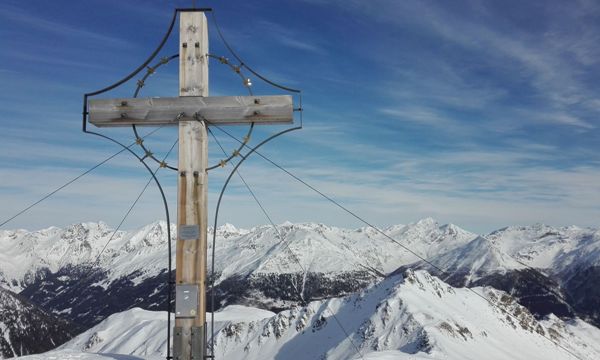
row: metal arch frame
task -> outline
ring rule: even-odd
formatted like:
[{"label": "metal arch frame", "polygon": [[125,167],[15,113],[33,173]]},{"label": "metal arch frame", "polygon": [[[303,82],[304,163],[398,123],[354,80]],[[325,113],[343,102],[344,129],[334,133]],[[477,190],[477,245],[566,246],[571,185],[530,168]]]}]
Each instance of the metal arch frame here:
[{"label": "metal arch frame", "polygon": [[[162,186],[152,170],[145,161],[146,156],[142,158],[132,150],[118,141],[108,136],[87,129],[88,113],[88,98],[110,91],[130,80],[150,64],[164,46],[172,32],[178,13],[184,11],[212,12],[212,8],[176,8],[173,13],[172,19],[166,32],[159,44],[151,54],[141,65],[126,76],[112,84],[101,89],[83,94],[82,128],[82,132],[106,139],[122,147],[136,157],[150,173],[160,192],[163,201],[166,217],[168,237],[168,271],[169,285],[167,309],[167,360],[171,358],[171,297],[173,285],[172,276],[172,245],[169,207]],[[239,68],[244,67],[253,74],[263,81],[280,89],[298,94],[300,107],[293,111],[300,111],[300,126],[287,129],[277,133],[262,141],[247,154],[242,159],[234,168],[223,187],[220,194],[215,215],[215,229],[218,222],[218,213],[223,195],[232,176],[243,162],[260,147],[277,137],[289,132],[301,129],[303,125],[302,114],[302,98],[301,91],[280,85],[259,74],[242,61],[240,57],[235,53],[222,34],[213,12],[212,19],[220,38],[229,51],[240,63]],[[211,296],[214,300],[214,245],[216,237],[216,230],[213,230],[213,240]],[[214,301],[211,301],[213,309],[211,314],[212,334],[212,339],[214,339]],[[249,139],[248,136],[239,148],[227,161],[239,154],[239,150],[246,146]],[[213,342],[210,356],[214,359],[214,341]],[[144,80],[151,74],[148,73]],[[250,130],[252,131],[253,123]]]}]

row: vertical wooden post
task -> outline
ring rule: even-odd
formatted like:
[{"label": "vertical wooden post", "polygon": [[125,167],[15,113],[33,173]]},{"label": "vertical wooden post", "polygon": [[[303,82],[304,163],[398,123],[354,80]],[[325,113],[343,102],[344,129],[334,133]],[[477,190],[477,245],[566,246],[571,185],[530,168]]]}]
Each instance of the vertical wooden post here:
[{"label": "vertical wooden post", "polygon": [[180,68],[180,83],[179,98],[145,99],[119,99],[89,100],[90,121],[97,126],[152,125],[178,124],[179,130],[178,229],[176,249],[176,317],[173,335],[173,357],[177,360],[204,360],[206,349],[206,287],[207,255],[207,170],[208,163],[207,122],[197,121],[192,113],[184,113],[175,120],[173,115],[204,109],[212,116],[211,120],[229,124],[272,123],[291,123],[293,119],[293,107],[291,95],[279,96],[216,97],[209,101],[208,92],[208,38],[207,21],[203,12],[194,10],[180,11],[180,48],[179,52]]},{"label": "vertical wooden post", "polygon": [[[176,248],[176,315],[173,348],[174,358],[179,360],[204,359],[206,345],[205,340],[206,307],[205,292],[206,273],[207,203],[207,164],[208,152],[206,123],[198,121],[180,121],[179,126],[178,226],[178,234]],[[206,17],[201,11],[180,12],[180,96],[208,96],[208,37]]]}]

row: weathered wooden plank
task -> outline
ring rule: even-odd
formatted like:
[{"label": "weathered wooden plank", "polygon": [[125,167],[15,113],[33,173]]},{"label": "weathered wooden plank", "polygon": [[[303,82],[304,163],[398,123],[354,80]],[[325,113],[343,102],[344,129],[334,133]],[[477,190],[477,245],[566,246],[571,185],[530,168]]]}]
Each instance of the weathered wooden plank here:
[{"label": "weathered wooden plank", "polygon": [[[207,188],[208,144],[206,123],[188,117],[178,121],[179,134],[178,219],[178,225],[199,226],[198,238],[191,240],[178,239],[176,249],[176,283],[198,285],[198,309],[195,318],[176,318],[175,327],[182,327],[182,347],[180,360],[204,359],[204,343],[200,348],[201,354],[194,353],[192,333],[204,333],[206,300],[205,295],[206,282],[207,198]],[[208,38],[206,16],[199,12],[181,12],[180,17],[180,95],[183,102],[187,100],[202,99],[197,96],[208,96],[208,62],[206,58],[208,51]],[[175,119],[176,115],[167,119]],[[176,113],[186,110],[180,109]]]},{"label": "weathered wooden plank", "polygon": [[[222,125],[229,124],[240,124],[254,122],[258,124],[291,123],[293,119],[293,104],[292,97],[288,95],[277,95],[275,96],[229,96],[211,97],[191,96],[143,98],[101,99],[89,101],[89,118],[91,123],[99,127],[113,126],[150,125],[176,124],[180,121],[194,120],[197,113],[209,122]],[[182,117],[178,118],[182,112]]]}]

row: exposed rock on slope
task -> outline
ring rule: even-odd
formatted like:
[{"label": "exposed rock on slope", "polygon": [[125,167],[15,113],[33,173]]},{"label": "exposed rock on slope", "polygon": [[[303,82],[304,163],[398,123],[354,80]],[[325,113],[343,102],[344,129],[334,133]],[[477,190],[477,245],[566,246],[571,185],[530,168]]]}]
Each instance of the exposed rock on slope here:
[{"label": "exposed rock on slope", "polygon": [[[313,302],[304,307],[298,307],[275,314],[256,309],[237,307],[229,307],[216,314],[216,326],[215,356],[220,359],[284,359],[289,360],[322,359],[376,359],[489,359],[493,360],[518,359],[600,359],[600,330],[578,319],[566,323],[554,316],[539,321],[525,308],[516,303],[510,295],[488,287],[472,289],[454,288],[423,271],[408,271],[403,274],[395,275],[357,294],[345,297]],[[159,359],[165,356],[166,321],[164,312],[156,313],[136,309],[120,314],[116,314],[46,356],[67,357],[77,354],[86,359],[82,351],[129,354],[149,359]],[[37,355],[26,360],[43,359]]]},{"label": "exposed rock on slope", "polygon": [[12,292],[0,288],[0,358],[6,358],[44,352],[54,348],[72,338],[78,331],[73,325],[46,312],[31,304]]}]

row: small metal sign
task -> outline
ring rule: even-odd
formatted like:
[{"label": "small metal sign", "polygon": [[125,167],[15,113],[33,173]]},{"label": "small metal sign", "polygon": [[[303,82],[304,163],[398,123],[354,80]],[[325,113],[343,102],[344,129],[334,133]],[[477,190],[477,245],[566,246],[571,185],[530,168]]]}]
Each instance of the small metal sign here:
[{"label": "small metal sign", "polygon": [[195,240],[199,238],[200,234],[199,225],[180,225],[179,230],[179,239],[182,240]]},{"label": "small metal sign", "polygon": [[175,310],[176,316],[178,318],[193,318],[197,316],[199,307],[198,300],[198,285],[194,284],[183,284],[181,285],[176,285]]}]

